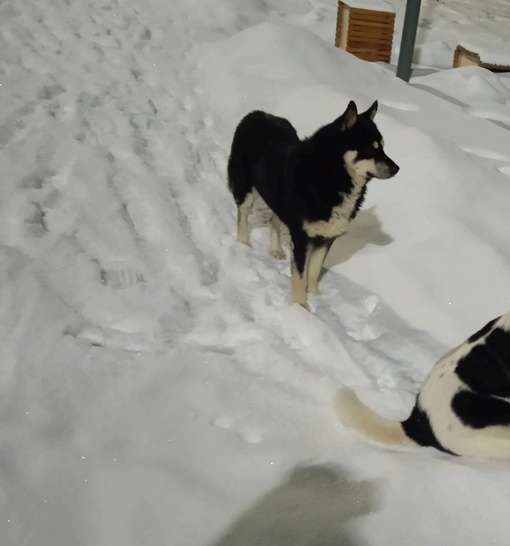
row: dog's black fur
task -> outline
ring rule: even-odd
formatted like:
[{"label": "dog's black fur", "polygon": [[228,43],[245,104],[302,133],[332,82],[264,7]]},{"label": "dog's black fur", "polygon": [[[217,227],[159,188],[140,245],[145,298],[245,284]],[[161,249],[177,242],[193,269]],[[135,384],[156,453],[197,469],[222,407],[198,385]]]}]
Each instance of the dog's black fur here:
[{"label": "dog's black fur", "polygon": [[356,105],[351,101],[343,115],[304,140],[300,139],[295,129],[288,120],[260,111],[250,112],[239,124],[234,135],[228,166],[229,188],[238,207],[238,241],[250,245],[248,217],[256,192],[260,195],[274,214],[271,223],[271,255],[280,258],[285,257],[280,242],[280,221],[288,227],[293,247],[292,264],[292,301],[307,307],[306,291],[318,293],[318,279],[323,260],[334,239],[346,231],[347,223],[355,217],[363,202],[367,182],[372,178],[391,178],[400,168],[384,153],[382,138],[373,120],[377,109],[377,101],[365,112],[358,115]]}]

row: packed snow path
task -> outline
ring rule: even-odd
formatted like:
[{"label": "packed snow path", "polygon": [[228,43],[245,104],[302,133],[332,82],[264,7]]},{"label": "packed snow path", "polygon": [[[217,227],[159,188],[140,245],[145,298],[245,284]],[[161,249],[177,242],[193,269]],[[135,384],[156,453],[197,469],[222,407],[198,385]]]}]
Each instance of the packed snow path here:
[{"label": "packed snow path", "polygon": [[198,109],[197,90],[193,83],[194,64],[189,24],[167,10],[167,20],[153,20],[135,7],[114,1],[102,4],[21,2],[2,8],[11,23],[2,34],[3,50],[7,55],[5,93],[17,86],[16,104],[8,104],[12,113],[3,125],[2,148],[10,151],[6,173],[21,168],[19,154],[26,150],[30,141],[32,169],[21,181],[9,175],[11,201],[5,202],[7,243],[19,245],[28,256],[45,259],[41,273],[65,302],[94,324],[131,333],[138,330],[154,333],[154,321],[139,308],[143,303],[114,293],[112,289],[147,283],[164,282],[164,275],[171,275],[178,292],[206,293],[201,287],[209,281],[207,260],[193,244],[191,216],[199,178],[196,140],[203,140],[207,121]]}]

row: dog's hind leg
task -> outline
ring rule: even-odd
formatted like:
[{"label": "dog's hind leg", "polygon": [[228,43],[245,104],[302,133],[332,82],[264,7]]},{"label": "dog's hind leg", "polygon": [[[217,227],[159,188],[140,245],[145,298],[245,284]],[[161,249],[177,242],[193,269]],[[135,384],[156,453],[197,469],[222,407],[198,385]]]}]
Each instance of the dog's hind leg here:
[{"label": "dog's hind leg", "polygon": [[253,205],[255,197],[255,191],[250,178],[250,171],[245,158],[242,152],[244,146],[242,136],[240,136],[238,127],[234,136],[231,152],[228,162],[227,170],[228,176],[228,186],[233,196],[238,209],[237,224],[237,241],[250,246],[250,229],[248,217]]},{"label": "dog's hind leg", "polygon": [[237,238],[237,241],[247,245],[251,247],[250,236],[250,228],[249,221],[248,217],[251,211],[255,198],[255,193],[256,192],[252,191],[247,194],[243,202],[238,204]]},{"label": "dog's hind leg", "polygon": [[320,294],[320,290],[318,285],[322,267],[324,261],[332,242],[329,241],[319,246],[311,246],[308,268],[307,291],[314,294]]},{"label": "dog's hind leg", "polygon": [[310,253],[310,249],[305,237],[297,236],[291,234],[293,246],[292,252],[291,273],[291,291],[292,303],[297,303],[309,311],[309,306],[307,302],[307,286],[308,268]]},{"label": "dog's hind leg", "polygon": [[277,259],[284,259],[286,256],[284,251],[281,245],[281,226],[282,224],[279,218],[274,214],[273,214],[270,220],[270,242],[269,251],[270,255]]}]

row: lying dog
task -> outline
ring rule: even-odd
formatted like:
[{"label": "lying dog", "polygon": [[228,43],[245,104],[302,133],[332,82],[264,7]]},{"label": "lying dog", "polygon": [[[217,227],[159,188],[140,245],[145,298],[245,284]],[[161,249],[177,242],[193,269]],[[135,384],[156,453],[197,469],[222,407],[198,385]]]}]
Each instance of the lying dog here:
[{"label": "lying dog", "polygon": [[393,421],[383,418],[364,405],[350,389],[345,388],[339,391],[335,403],[338,417],[341,422],[360,431],[366,436],[377,442],[388,445],[412,445],[431,446],[452,454],[510,461],[510,312],[502,317],[493,320],[458,347],[438,361],[423,384],[409,418],[402,422]]},{"label": "lying dog", "polygon": [[248,218],[255,198],[258,193],[273,213],[270,223],[270,254],[279,259],[285,258],[280,239],[281,221],[289,228],[292,245],[292,301],[308,309],[307,292],[319,293],[318,283],[322,265],[329,249],[334,240],[346,231],[348,223],[355,217],[363,202],[367,182],[373,177],[386,179],[395,175],[400,168],[384,153],[382,137],[373,120],[377,110],[377,101],[365,112],[358,115],[355,103],[351,101],[343,115],[308,138],[300,140],[295,129],[288,120],[259,111],[252,112],[242,119],[235,132],[228,164],[228,184],[238,208],[237,240],[250,246],[250,228]]}]

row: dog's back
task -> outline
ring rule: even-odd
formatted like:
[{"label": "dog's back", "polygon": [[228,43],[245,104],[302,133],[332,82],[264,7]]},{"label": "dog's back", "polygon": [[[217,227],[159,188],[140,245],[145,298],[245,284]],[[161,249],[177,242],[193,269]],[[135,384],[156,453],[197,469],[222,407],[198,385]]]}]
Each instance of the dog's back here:
[{"label": "dog's back", "polygon": [[277,186],[283,179],[288,152],[300,141],[296,131],[288,120],[260,111],[253,111],[244,117],[238,125],[234,134],[228,165],[228,184],[235,200],[239,204],[244,202],[248,194],[255,188],[271,208],[278,208],[274,201],[279,192]]}]

